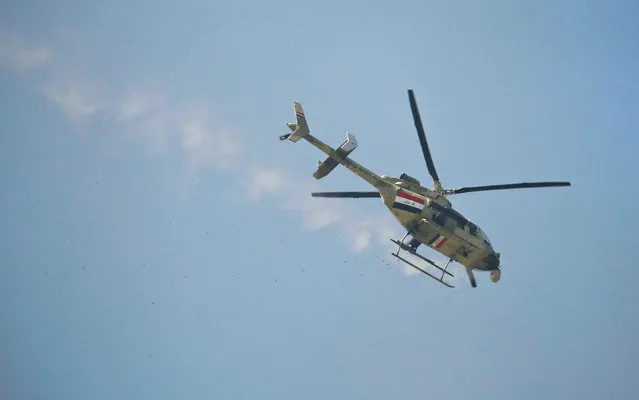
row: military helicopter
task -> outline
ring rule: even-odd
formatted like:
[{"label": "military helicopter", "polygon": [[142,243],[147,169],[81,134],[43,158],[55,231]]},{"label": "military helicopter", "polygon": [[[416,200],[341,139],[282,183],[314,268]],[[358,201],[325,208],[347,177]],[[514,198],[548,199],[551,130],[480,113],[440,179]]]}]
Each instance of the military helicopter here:
[{"label": "military helicopter", "polygon": [[[329,156],[323,161],[318,161],[318,168],[313,175],[317,180],[327,176],[336,166],[341,164],[377,189],[376,191],[341,192],[320,192],[310,193],[313,197],[336,198],[380,198],[399,222],[407,231],[401,240],[390,239],[399,247],[392,255],[418,271],[451,288],[455,287],[444,280],[445,276],[455,277],[447,268],[451,262],[455,261],[464,266],[472,287],[477,286],[473,270],[490,271],[491,282],[498,282],[501,276],[500,261],[500,253],[495,251],[488,237],[479,227],[452,208],[448,195],[494,190],[570,186],[570,182],[533,182],[465,187],[454,189],[445,189],[441,184],[428,145],[413,90],[407,92],[412,114],[429,174],[433,180],[433,188],[422,187],[418,180],[404,173],[397,177],[376,174],[348,157],[357,147],[357,141],[354,135],[347,133],[347,139],[338,148],[334,149],[310,134],[309,127],[300,101],[293,102],[297,123],[287,123],[291,133],[280,136],[280,141],[288,140],[294,142],[304,139]],[[416,252],[417,248],[423,244],[449,258],[444,267]],[[436,276],[400,255],[401,249],[436,268],[441,272],[441,276]]]}]

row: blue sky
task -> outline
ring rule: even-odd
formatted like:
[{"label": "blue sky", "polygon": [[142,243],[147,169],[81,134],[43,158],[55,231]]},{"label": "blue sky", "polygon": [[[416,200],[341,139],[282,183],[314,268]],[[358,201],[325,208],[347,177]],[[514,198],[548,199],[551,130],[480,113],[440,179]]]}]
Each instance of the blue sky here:
[{"label": "blue sky", "polygon": [[[635,162],[639,108],[639,8],[636,2],[412,2],[277,2],[133,1],[2,4],[0,10],[0,127],[0,397],[8,399],[219,398],[451,398],[636,398],[639,388],[634,372],[639,368],[639,318],[634,247],[639,216],[634,200],[639,196]],[[379,200],[311,200],[311,190],[370,190],[363,181],[341,168],[319,182],[311,177],[321,153],[307,144],[277,141],[293,117],[292,100],[301,99],[313,134],[337,146],[347,131],[356,135],[360,145],[351,157],[382,175],[408,173],[430,185],[405,92],[414,88],[441,182],[447,187],[539,180],[571,180],[573,187],[466,194],[450,198],[456,208],[481,226],[502,256],[502,281],[495,285],[478,273],[479,288],[471,290],[463,271],[454,267],[456,289],[449,290],[390,261],[389,239],[404,234]]]}]

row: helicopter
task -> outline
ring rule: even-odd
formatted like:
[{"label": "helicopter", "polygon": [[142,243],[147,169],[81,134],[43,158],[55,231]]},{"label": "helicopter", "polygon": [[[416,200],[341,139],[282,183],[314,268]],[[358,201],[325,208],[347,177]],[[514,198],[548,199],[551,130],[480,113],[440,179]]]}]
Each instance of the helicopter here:
[{"label": "helicopter", "polygon": [[[472,287],[477,287],[474,270],[489,272],[491,281],[497,283],[501,278],[500,253],[496,252],[487,235],[479,227],[453,208],[447,196],[473,192],[527,188],[556,187],[571,186],[570,182],[534,182],[462,187],[454,189],[444,188],[440,182],[426,138],[413,90],[409,89],[408,94],[411,111],[428,171],[433,181],[433,188],[426,188],[415,178],[404,173],[397,177],[385,175],[378,175],[348,157],[358,146],[355,136],[347,132],[347,138],[338,148],[334,149],[311,134],[301,103],[297,100],[293,102],[297,123],[286,123],[291,132],[280,136],[281,141],[299,142],[302,138],[329,156],[323,161],[318,161],[318,167],[313,176],[317,179],[322,179],[340,164],[373,186],[376,191],[314,192],[310,194],[314,197],[335,198],[380,198],[393,215],[406,230],[406,234],[400,240],[390,239],[398,248],[392,255],[409,266],[450,288],[455,287],[443,278],[455,276],[447,269],[451,262],[455,261],[464,267]],[[449,258],[443,267],[416,251],[422,244]],[[439,272],[428,272],[425,265],[419,266],[399,253],[402,250],[439,270]]]}]

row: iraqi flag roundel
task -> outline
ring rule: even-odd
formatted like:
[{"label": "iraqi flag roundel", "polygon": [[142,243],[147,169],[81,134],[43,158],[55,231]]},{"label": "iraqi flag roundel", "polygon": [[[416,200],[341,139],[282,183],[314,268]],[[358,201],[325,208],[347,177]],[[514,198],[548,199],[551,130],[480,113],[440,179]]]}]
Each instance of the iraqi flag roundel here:
[{"label": "iraqi flag roundel", "polygon": [[410,212],[420,214],[423,208],[425,200],[424,199],[413,194],[400,189],[397,193],[393,206],[394,208]]}]

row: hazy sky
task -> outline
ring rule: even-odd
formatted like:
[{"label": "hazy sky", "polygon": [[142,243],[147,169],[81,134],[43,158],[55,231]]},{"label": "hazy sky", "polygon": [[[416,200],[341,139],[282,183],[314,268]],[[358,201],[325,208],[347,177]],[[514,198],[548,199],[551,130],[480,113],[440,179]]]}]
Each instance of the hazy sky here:
[{"label": "hazy sky", "polygon": [[[0,5],[0,391],[1,399],[303,399],[638,398],[639,320],[635,245],[639,223],[636,154],[639,149],[639,6],[638,2],[522,1],[288,1],[250,2],[113,0],[108,2],[6,2]],[[439,175],[445,187],[541,180],[571,180],[573,187],[465,194],[449,198],[457,209],[485,230],[502,258],[502,281],[494,285],[485,273],[477,273],[479,288],[471,289],[464,272],[455,264],[455,290],[446,288],[391,261],[389,239],[404,233],[379,200],[311,199],[312,190],[370,190],[366,183],[341,167],[319,182],[311,176],[323,154],[306,143],[279,142],[293,116],[292,100],[301,99],[313,134],[337,147],[351,131],[360,143],[352,158],[380,174],[410,174],[431,186],[410,113],[406,90],[414,88]],[[424,249],[435,260],[443,257]]]}]

